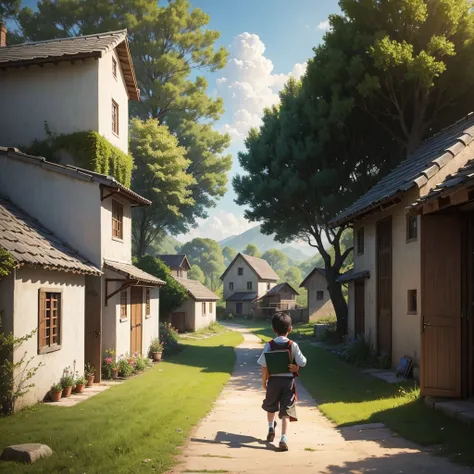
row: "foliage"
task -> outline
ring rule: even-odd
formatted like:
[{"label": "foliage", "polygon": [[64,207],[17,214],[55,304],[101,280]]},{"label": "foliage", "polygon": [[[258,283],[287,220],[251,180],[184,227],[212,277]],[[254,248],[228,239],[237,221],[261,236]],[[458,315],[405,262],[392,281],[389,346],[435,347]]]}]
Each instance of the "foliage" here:
[{"label": "foliage", "polygon": [[118,374],[120,377],[128,377],[134,373],[135,367],[135,360],[127,354],[128,355],[121,355],[118,360],[117,362]]},{"label": "foliage", "polygon": [[166,230],[173,231],[183,218],[183,207],[195,204],[191,195],[191,187],[195,182],[194,177],[187,171],[191,163],[185,156],[186,149],[178,145],[178,140],[165,125],[160,125],[157,119],[149,119],[145,121],[136,118],[131,120],[130,137],[130,148],[135,160],[135,168],[132,185],[133,190],[151,201],[153,205],[134,208],[133,233],[133,241],[135,253],[139,256],[143,256],[151,243],[162,233]]},{"label": "foliage", "polygon": [[84,385],[86,384],[86,380],[84,376],[77,376],[75,379],[75,385]]},{"label": "foliage", "polygon": [[169,254],[174,254],[179,253],[182,243],[177,240],[173,237],[163,232],[162,231],[150,244],[147,253],[153,255],[153,256]]},{"label": "foliage", "polygon": [[229,246],[225,246],[224,248],[223,246],[222,253],[224,258],[224,262],[227,267],[237,255],[237,251],[233,248]]},{"label": "foliage", "polygon": [[63,388],[62,384],[59,382],[54,384],[51,387],[51,391],[56,392],[62,392]]},{"label": "foliage", "polygon": [[95,367],[92,365],[88,363],[85,364],[84,375],[87,377],[95,375]]},{"label": "foliage", "polygon": [[114,177],[119,182],[125,186],[130,187],[131,182],[132,170],[134,165],[132,156],[124,152],[109,142],[105,137],[94,131],[83,131],[70,134],[63,134],[57,135],[50,130],[45,124],[48,137],[44,140],[35,140],[27,150],[27,152],[35,155],[47,157],[48,161],[59,162],[65,152],[73,158],[75,165],[92,171]]},{"label": "foliage", "polygon": [[112,371],[117,368],[117,364],[115,351],[106,348],[105,352],[106,356],[103,361],[102,368],[102,376],[106,379],[111,379],[112,377]]},{"label": "foliage", "polygon": [[244,254],[255,257],[261,257],[261,253],[258,248],[255,244],[248,244],[246,248],[243,251]]},{"label": "foliage", "polygon": [[160,323],[159,334],[160,342],[163,347],[163,354],[167,356],[167,355],[171,355],[181,351],[181,347],[179,343],[179,338],[177,330],[169,323]]},{"label": "foliage", "polygon": [[225,269],[224,260],[221,248],[217,242],[211,239],[203,238],[196,238],[183,245],[181,252],[187,256],[192,265],[198,265],[204,273],[206,278],[206,284],[208,284],[212,290],[216,290],[220,284],[220,277]]},{"label": "foliage", "polygon": [[135,354],[133,355],[134,365],[134,372],[138,373],[143,371],[150,366],[149,363],[149,359],[144,357],[140,354]]},{"label": "foliage", "polygon": [[345,347],[340,354],[340,356],[344,361],[360,367],[373,367],[383,369],[390,369],[390,362],[386,357],[378,356],[370,341],[366,341],[364,337],[359,337]]},{"label": "foliage", "polygon": [[4,21],[17,15],[20,9],[21,5],[21,0],[0,0],[0,22],[4,22]]},{"label": "foliage", "polygon": [[7,276],[15,266],[15,261],[11,255],[7,252],[4,250],[0,248],[0,278]]},{"label": "foliage", "polygon": [[160,303],[159,307],[160,319],[163,320],[167,319],[171,312],[183,304],[188,298],[188,293],[172,276],[169,268],[158,258],[148,255],[134,260],[135,265],[145,271],[166,282],[166,285],[160,288]]},{"label": "foliage", "polygon": [[265,252],[262,256],[263,259],[267,261],[272,268],[277,272],[280,271],[286,271],[289,265],[289,260],[287,256],[281,250],[275,249],[270,249]]},{"label": "foliage", "polygon": [[66,367],[63,371],[63,374],[60,380],[60,382],[63,388],[74,387],[75,385],[75,380],[73,372],[70,367]]},{"label": "foliage", "polygon": [[190,279],[199,281],[204,284],[205,282],[205,276],[203,272],[199,266],[195,264],[194,265],[193,264],[188,272],[188,278]]},{"label": "foliage", "polygon": [[155,352],[163,352],[163,344],[161,343],[159,338],[154,338],[156,339],[153,339],[150,345],[149,352],[151,358],[153,354]]}]

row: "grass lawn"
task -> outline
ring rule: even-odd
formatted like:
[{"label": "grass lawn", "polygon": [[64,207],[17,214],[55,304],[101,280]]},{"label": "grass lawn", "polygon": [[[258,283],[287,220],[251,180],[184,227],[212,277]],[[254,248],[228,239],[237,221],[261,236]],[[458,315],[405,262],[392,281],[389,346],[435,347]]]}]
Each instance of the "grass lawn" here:
[{"label": "grass lawn", "polygon": [[[400,435],[418,444],[436,448],[435,452],[449,456],[456,461],[474,465],[474,430],[463,423],[425,406],[419,399],[419,391],[408,385],[403,386],[389,384],[378,379],[363,374],[356,368],[341,361],[334,355],[322,349],[306,343],[303,339],[299,344],[308,360],[308,366],[300,371],[301,379],[305,386],[318,403],[319,409],[339,427],[358,424],[381,422]],[[264,341],[271,337],[271,329],[268,323],[256,321],[246,321],[245,325]],[[239,319],[236,323],[241,324]]]},{"label": "grass lawn", "polygon": [[108,390],[72,408],[41,405],[25,410],[13,416],[0,419],[0,451],[9,444],[36,442],[48,444],[54,451],[53,456],[29,466],[0,462],[0,472],[9,473],[131,473],[164,472],[174,464],[174,458],[193,426],[208,413],[213,402],[229,378],[235,363],[234,347],[242,341],[242,336],[235,332],[227,332],[207,339],[182,341],[186,347],[184,351],[154,366],[143,374]]}]

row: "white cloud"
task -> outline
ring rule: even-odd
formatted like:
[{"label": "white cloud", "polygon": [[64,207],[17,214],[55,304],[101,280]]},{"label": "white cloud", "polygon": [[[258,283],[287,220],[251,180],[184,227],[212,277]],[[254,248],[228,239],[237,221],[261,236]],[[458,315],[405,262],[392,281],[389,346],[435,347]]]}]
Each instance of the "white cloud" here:
[{"label": "white cloud", "polygon": [[222,210],[215,215],[207,219],[198,219],[196,228],[191,229],[188,233],[177,236],[177,239],[183,242],[186,242],[198,237],[203,238],[210,238],[219,241],[231,236],[240,234],[255,226],[257,224],[248,222],[243,216],[239,216]]},{"label": "white cloud", "polygon": [[318,26],[318,29],[323,31],[327,31],[331,28],[329,20],[324,20],[326,21],[321,21]]},{"label": "white cloud", "polygon": [[224,101],[226,109],[232,113],[232,121],[224,125],[222,131],[229,133],[234,141],[242,141],[247,135],[250,128],[260,126],[264,108],[277,104],[279,100],[278,92],[291,77],[301,78],[306,69],[306,63],[300,64],[295,64],[292,71],[287,74],[273,74],[274,67],[271,60],[265,56],[265,46],[257,34],[243,33],[235,37],[230,48],[231,58],[223,73],[223,77],[217,79],[216,84],[218,90]]}]

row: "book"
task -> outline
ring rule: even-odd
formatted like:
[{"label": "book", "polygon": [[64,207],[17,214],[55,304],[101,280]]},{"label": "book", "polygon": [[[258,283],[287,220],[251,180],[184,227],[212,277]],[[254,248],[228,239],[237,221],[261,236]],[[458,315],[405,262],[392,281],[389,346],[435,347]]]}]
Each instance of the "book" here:
[{"label": "book", "polygon": [[290,373],[288,365],[292,363],[290,357],[290,352],[287,350],[279,350],[275,351],[265,352],[265,358],[269,374],[271,375],[275,374]]}]

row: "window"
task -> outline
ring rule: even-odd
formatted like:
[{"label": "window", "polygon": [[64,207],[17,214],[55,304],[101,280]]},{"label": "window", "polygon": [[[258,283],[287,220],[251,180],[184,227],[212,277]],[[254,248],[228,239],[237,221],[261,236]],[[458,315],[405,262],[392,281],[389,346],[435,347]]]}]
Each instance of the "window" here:
[{"label": "window", "polygon": [[239,276],[243,275],[243,267],[238,267],[238,274]]},{"label": "window", "polygon": [[119,202],[113,199],[112,204],[112,234],[113,238],[123,240],[123,205]]},{"label": "window", "polygon": [[209,302],[209,313],[212,314],[213,309],[212,302]]},{"label": "window", "polygon": [[407,242],[415,241],[417,240],[418,228],[418,217],[416,216],[408,216],[407,219]]},{"label": "window", "polygon": [[146,288],[145,291],[145,295],[146,309],[145,316],[149,318],[150,316],[151,318],[151,312],[150,293],[150,288]]},{"label": "window", "polygon": [[247,290],[252,290],[252,282],[250,281],[248,282],[247,283]]},{"label": "window", "polygon": [[177,272],[177,277],[182,277],[183,275],[183,273],[181,269],[178,269]]},{"label": "window", "polygon": [[417,314],[417,290],[408,290],[408,313],[411,314]]},{"label": "window", "polygon": [[234,284],[233,282],[229,282],[229,290],[233,290],[234,288]]},{"label": "window", "polygon": [[38,354],[46,353],[61,349],[61,337],[62,293],[55,291],[40,290],[39,295],[39,309]]},{"label": "window", "polygon": [[268,281],[267,286],[267,290],[268,292],[271,288],[271,285]]},{"label": "window", "polygon": [[324,291],[320,290],[319,289],[316,293],[316,298],[319,302],[320,301],[324,300]]},{"label": "window", "polygon": [[119,107],[117,103],[113,100],[112,101],[112,130],[114,134],[119,135]]},{"label": "window", "polygon": [[127,290],[124,290],[120,292],[120,319],[125,321],[128,317],[128,295]]},{"label": "window", "polygon": [[206,315],[206,304],[204,301],[202,304],[202,314],[205,315]]},{"label": "window", "polygon": [[357,232],[357,238],[356,236],[357,244],[357,254],[360,255],[364,254],[364,229],[362,226]]},{"label": "window", "polygon": [[113,75],[116,79],[117,77],[117,62],[114,57],[113,59],[112,57],[112,69]]}]

